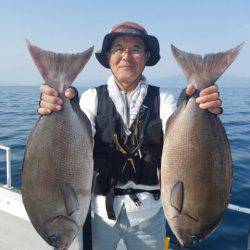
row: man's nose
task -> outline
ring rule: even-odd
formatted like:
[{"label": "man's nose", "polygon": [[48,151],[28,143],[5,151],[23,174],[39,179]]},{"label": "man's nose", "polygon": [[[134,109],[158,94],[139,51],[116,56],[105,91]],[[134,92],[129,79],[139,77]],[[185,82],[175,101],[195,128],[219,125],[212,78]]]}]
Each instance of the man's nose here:
[{"label": "man's nose", "polygon": [[132,55],[130,51],[131,50],[125,49],[127,50],[124,50],[122,55],[122,59],[130,59]]}]

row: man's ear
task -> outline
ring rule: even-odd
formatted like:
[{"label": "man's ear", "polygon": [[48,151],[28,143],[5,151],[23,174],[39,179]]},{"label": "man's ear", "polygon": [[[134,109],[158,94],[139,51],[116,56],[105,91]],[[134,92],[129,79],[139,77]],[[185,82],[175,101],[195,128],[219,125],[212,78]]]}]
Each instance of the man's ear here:
[{"label": "man's ear", "polygon": [[148,50],[145,55],[146,63],[149,59],[150,57],[150,52]]},{"label": "man's ear", "polygon": [[109,66],[110,65],[110,61],[111,53],[109,52],[107,52],[106,55],[108,62]]}]

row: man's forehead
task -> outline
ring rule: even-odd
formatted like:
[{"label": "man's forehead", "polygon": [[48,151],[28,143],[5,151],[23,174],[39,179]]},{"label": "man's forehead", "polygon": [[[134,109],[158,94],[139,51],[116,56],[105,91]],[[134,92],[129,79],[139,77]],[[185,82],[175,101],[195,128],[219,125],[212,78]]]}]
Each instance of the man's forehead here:
[{"label": "man's forehead", "polygon": [[127,45],[128,43],[132,45],[139,45],[145,47],[145,43],[142,38],[141,38],[137,36],[132,36],[122,35],[117,37],[113,40],[112,45],[113,46],[119,44],[123,45]]}]

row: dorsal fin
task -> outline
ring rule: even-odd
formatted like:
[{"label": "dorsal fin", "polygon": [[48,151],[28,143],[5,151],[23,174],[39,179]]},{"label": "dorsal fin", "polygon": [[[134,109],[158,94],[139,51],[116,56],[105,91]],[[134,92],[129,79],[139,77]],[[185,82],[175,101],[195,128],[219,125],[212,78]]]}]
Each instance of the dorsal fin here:
[{"label": "dorsal fin", "polygon": [[239,53],[244,43],[241,44],[234,48],[225,52],[221,52],[214,54],[207,54],[203,57],[198,54],[194,54],[185,52],[178,49],[173,45],[171,45],[172,52],[174,57],[178,63],[182,70],[186,78],[189,83],[195,83],[198,89],[200,90],[206,87],[213,85],[216,81],[223,73],[232,63],[235,59]]},{"label": "dorsal fin", "polygon": [[76,77],[84,67],[90,58],[93,51],[93,47],[92,47],[85,51],[81,53],[71,54],[60,53],[56,53],[49,51],[44,50],[36,46],[31,44],[28,40],[26,40],[28,49],[34,62],[46,83],[47,83],[56,90],[58,91],[62,89],[60,85],[64,85],[68,88],[70,86]]}]

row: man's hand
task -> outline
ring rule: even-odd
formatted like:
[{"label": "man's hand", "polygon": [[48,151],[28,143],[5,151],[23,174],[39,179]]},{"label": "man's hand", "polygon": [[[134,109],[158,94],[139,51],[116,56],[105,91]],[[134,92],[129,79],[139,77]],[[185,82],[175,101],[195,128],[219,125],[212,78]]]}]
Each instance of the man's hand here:
[{"label": "man's hand", "polygon": [[[44,84],[42,84],[40,88],[41,93],[41,97],[40,106],[38,109],[38,113],[41,115],[47,115],[51,113],[53,111],[57,111],[61,110],[63,103],[63,102],[58,96],[58,92],[49,86]],[[65,92],[65,97],[69,98],[70,99],[74,98],[75,94],[75,93],[74,89],[69,87]]]},{"label": "man's hand", "polygon": [[[196,103],[198,103],[200,108],[209,110],[212,113],[217,114],[221,114],[222,112],[222,107],[221,109],[222,101],[219,96],[218,87],[217,85],[213,85],[200,91],[199,97],[196,98]],[[191,95],[195,92],[196,88],[194,85],[190,84],[189,83],[186,89],[186,93],[187,95]]]}]

